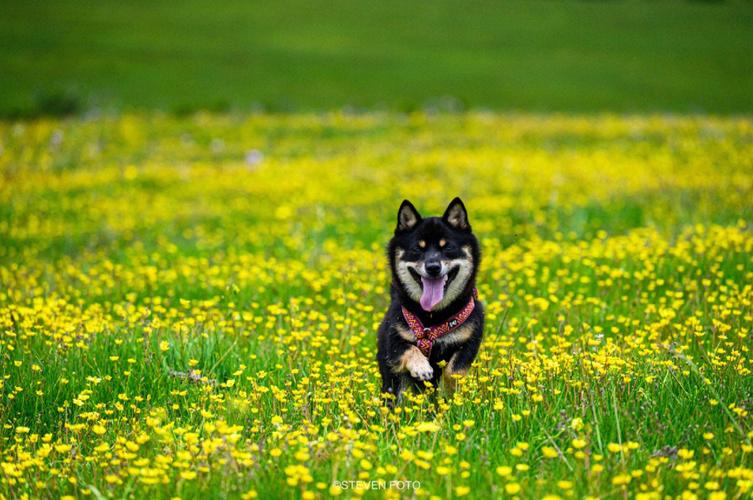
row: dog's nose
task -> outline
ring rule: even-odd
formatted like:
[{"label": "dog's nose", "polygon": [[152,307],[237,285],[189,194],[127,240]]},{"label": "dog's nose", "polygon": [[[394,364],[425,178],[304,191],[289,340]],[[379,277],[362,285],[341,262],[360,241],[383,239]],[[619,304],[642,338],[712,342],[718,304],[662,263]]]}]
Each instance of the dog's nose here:
[{"label": "dog's nose", "polygon": [[428,275],[432,277],[436,277],[440,274],[442,267],[440,262],[437,261],[425,262],[425,270]]}]

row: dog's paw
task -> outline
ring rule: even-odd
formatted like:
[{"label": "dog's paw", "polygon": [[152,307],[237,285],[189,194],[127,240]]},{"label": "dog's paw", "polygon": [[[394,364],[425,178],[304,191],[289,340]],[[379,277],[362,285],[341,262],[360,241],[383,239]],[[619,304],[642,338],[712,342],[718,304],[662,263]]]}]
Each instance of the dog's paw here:
[{"label": "dog's paw", "polygon": [[433,370],[427,358],[423,356],[413,356],[407,366],[407,368],[411,376],[416,379],[422,381],[430,380],[433,375]]}]

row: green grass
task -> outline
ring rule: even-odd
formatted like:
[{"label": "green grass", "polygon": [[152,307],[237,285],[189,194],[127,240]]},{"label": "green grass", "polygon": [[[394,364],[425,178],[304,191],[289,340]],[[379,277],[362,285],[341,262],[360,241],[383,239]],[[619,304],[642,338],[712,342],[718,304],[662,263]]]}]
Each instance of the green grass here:
[{"label": "green grass", "polygon": [[[519,487],[521,498],[631,497],[727,494],[727,498],[747,499],[753,486],[753,286],[753,119],[607,115],[595,117],[489,114],[316,114],[171,116],[157,113],[0,124],[0,366],[0,498],[237,498],[252,490],[261,498],[356,498],[350,490],[332,489],[335,481],[419,480],[419,496],[498,498]],[[411,198],[423,214],[438,213],[460,193],[484,252],[477,286],[486,311],[485,339],[473,367],[454,395],[445,388],[409,396],[391,413],[380,400],[375,331],[389,300],[389,277],[384,251],[402,197]],[[382,498],[383,491],[366,491],[366,498]],[[258,150],[257,161],[246,160],[249,149]]]},{"label": "green grass", "polygon": [[438,0],[433,2],[342,0],[331,2],[252,2],[232,0],[220,4],[191,0],[178,4],[162,1],[94,2],[60,1],[4,1],[0,18],[0,115],[66,114],[94,107],[108,109],[154,108],[180,112],[201,109],[236,109],[307,110],[348,106],[405,110],[431,106],[561,111],[652,111],[750,113],[753,107],[753,6],[750,2],[630,1],[589,2],[512,0],[503,2]]}]

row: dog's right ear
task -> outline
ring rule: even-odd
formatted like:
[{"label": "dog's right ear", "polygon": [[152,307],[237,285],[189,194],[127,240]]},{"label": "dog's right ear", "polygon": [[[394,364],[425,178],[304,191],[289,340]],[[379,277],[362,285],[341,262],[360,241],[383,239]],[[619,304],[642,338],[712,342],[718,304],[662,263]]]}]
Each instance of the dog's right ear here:
[{"label": "dog's right ear", "polygon": [[401,232],[408,231],[415,227],[417,223],[421,220],[421,216],[411,202],[406,199],[402,203],[398,212],[396,233]]},{"label": "dog's right ear", "polygon": [[458,230],[470,231],[470,226],[468,219],[467,211],[462,201],[459,197],[455,197],[449,204],[443,216],[443,220],[451,226]]}]

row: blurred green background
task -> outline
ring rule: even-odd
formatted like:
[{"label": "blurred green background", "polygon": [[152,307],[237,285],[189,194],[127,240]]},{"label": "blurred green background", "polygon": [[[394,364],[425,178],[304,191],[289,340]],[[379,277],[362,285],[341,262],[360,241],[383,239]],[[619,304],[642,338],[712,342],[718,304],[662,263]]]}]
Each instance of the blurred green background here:
[{"label": "blurred green background", "polygon": [[0,22],[0,116],[11,117],[75,113],[90,110],[160,109],[181,113],[200,109],[290,111],[351,107],[390,110],[483,108],[536,111],[664,111],[733,114],[753,111],[753,1],[633,1],[511,0],[502,2],[441,0],[424,1],[368,0],[302,1],[150,1],[2,0]]}]

